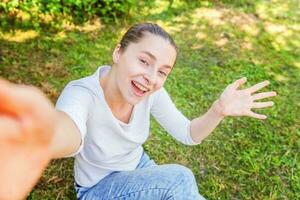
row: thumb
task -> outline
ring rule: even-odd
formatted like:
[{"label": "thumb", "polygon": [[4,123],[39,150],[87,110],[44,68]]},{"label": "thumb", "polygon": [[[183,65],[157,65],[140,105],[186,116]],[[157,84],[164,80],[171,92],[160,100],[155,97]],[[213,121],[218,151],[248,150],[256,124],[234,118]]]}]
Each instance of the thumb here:
[{"label": "thumb", "polygon": [[27,101],[28,95],[27,96],[21,88],[20,90],[21,86],[18,87],[14,84],[2,79],[0,79],[0,113],[5,113],[13,115],[18,116],[25,110],[28,105],[32,105],[32,103]]},{"label": "thumb", "polygon": [[242,78],[241,78],[232,83],[231,87],[234,89],[237,89],[247,81],[247,79],[248,78],[244,77]]}]

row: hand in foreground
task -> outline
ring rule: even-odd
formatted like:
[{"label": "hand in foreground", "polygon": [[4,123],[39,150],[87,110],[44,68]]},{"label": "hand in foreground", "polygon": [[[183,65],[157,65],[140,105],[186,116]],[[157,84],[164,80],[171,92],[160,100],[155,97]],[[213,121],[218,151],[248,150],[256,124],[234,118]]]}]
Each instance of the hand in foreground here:
[{"label": "hand in foreground", "polygon": [[259,119],[264,119],[268,118],[264,115],[255,113],[251,110],[254,108],[261,108],[270,107],[274,104],[272,101],[262,102],[256,102],[259,100],[269,97],[276,96],[276,92],[273,91],[269,92],[255,93],[269,84],[269,81],[264,81],[257,84],[248,88],[239,90],[238,88],[248,80],[244,77],[227,86],[221,95],[217,103],[217,108],[219,113],[223,116],[248,116]]},{"label": "hand in foreground", "polygon": [[0,79],[0,181],[0,199],[7,200],[24,199],[36,183],[41,175],[43,170],[47,165],[51,158],[49,148],[52,139],[54,123],[54,109],[50,102],[38,89],[28,86],[16,85]]}]

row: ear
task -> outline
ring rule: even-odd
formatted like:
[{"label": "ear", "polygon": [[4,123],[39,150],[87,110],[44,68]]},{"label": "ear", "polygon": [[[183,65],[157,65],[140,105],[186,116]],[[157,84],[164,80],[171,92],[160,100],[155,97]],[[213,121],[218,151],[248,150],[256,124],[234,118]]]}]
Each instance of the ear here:
[{"label": "ear", "polygon": [[118,63],[121,53],[121,46],[119,43],[115,48],[113,52],[113,63]]}]

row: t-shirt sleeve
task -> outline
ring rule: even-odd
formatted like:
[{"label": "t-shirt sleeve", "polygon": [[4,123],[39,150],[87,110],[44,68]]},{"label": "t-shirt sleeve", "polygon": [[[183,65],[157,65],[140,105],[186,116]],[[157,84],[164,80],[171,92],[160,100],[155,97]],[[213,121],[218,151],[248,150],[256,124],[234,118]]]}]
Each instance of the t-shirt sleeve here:
[{"label": "t-shirt sleeve", "polygon": [[56,110],[61,111],[67,114],[72,120],[75,124],[79,130],[81,138],[81,142],[80,146],[78,150],[72,154],[67,156],[68,157],[74,156],[75,155],[79,153],[83,147],[84,143],[84,138],[87,132],[87,125],[86,127],[87,122],[93,102],[93,98],[91,94],[88,89],[82,86],[78,85],[72,85],[70,86],[66,86],[66,87],[62,92],[57,101],[55,106]]},{"label": "t-shirt sleeve", "polygon": [[170,134],[176,139],[184,144],[189,145],[194,145],[199,144],[194,141],[191,137],[190,130],[191,121],[188,119],[178,110],[165,89],[161,88],[154,97],[153,102],[151,108],[151,113],[161,126]]}]

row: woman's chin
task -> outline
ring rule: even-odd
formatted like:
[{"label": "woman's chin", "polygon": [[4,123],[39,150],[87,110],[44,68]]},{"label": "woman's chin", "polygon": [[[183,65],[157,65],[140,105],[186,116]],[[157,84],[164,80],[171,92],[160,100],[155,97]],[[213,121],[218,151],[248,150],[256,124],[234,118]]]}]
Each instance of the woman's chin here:
[{"label": "woman's chin", "polygon": [[133,105],[135,105],[142,101],[147,95],[139,96],[137,96],[133,94],[134,95],[131,95],[127,98],[126,99],[128,103],[128,104]]},{"label": "woman's chin", "polygon": [[127,102],[129,103],[129,104],[134,106],[135,105],[139,103],[143,98],[130,98],[130,100],[129,98]]}]

